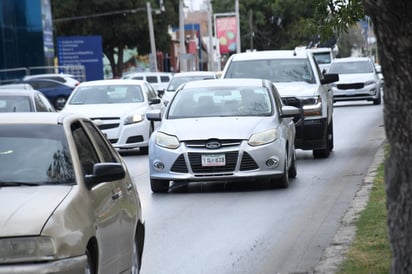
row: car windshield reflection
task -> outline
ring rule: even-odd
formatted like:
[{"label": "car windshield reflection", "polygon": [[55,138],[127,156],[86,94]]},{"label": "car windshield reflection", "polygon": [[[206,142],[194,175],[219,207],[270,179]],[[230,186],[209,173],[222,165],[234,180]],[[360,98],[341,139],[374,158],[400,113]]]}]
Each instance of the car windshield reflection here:
[{"label": "car windshield reflection", "polygon": [[226,88],[215,89],[202,88],[192,89],[184,89],[177,93],[171,104],[168,114],[168,119],[207,117],[220,117],[243,116],[268,116],[272,115],[272,106],[267,88]]},{"label": "car windshield reflection", "polygon": [[[72,161],[68,150],[68,146],[61,127],[57,126],[43,125],[2,125],[0,128],[0,182],[4,182],[4,184],[28,185],[51,184],[74,184],[75,178]],[[29,131],[26,127],[31,127]]]}]

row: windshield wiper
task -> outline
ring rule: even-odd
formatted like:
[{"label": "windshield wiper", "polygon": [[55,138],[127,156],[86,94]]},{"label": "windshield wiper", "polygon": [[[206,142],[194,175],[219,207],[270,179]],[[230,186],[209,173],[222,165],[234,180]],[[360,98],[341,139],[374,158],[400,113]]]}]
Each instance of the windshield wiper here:
[{"label": "windshield wiper", "polygon": [[9,181],[0,181],[0,187],[9,186],[38,186],[43,184],[32,182],[25,182]]}]

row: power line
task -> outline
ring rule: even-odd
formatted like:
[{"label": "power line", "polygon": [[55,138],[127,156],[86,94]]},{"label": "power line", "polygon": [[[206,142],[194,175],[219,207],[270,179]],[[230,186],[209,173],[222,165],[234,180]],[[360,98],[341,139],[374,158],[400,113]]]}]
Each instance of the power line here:
[{"label": "power line", "polygon": [[102,13],[93,14],[89,15],[79,16],[69,17],[63,18],[53,19],[53,22],[62,22],[66,21],[79,20],[91,18],[107,16],[119,14],[125,14],[123,15],[130,13],[135,13],[139,11],[143,11],[147,8],[139,8],[135,9],[132,9],[115,11]]}]

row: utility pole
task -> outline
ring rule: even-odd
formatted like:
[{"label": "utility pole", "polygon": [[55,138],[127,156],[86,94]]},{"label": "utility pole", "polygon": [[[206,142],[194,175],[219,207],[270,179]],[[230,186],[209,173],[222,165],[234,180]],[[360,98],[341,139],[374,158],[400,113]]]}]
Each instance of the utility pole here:
[{"label": "utility pole", "polygon": [[181,72],[183,72],[187,70],[185,55],[186,51],[185,40],[184,19],[184,0],[180,0],[179,3],[179,52],[179,67]]},{"label": "utility pole", "polygon": [[209,42],[208,61],[208,70],[210,71],[214,71],[214,48],[213,46],[214,42],[212,28],[212,20],[213,12],[212,7],[211,0],[209,0],[208,3],[208,28]]},{"label": "utility pole", "polygon": [[154,33],[152,17],[152,13],[151,6],[150,2],[146,2],[147,12],[149,27],[150,42],[151,52],[151,56],[150,61],[151,71],[153,71],[157,72],[157,59],[156,48],[155,44]]},{"label": "utility pole", "polygon": [[236,41],[237,43],[236,48],[236,52],[239,53],[241,52],[240,32],[240,24],[239,7],[239,0],[235,0],[235,12],[236,16],[237,32]]}]

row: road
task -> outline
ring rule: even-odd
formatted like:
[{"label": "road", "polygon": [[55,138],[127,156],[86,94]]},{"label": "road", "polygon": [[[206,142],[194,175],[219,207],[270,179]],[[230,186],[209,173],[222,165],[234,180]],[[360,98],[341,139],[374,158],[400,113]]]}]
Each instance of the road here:
[{"label": "road", "polygon": [[186,188],[176,187],[166,194],[152,194],[150,190],[147,155],[123,155],[135,180],[142,200],[143,212],[146,223],[146,239],[141,274],[190,274],[257,273],[262,274],[285,273],[311,273],[335,234],[341,219],[359,187],[378,149],[384,141],[383,113],[382,106],[375,106],[368,102],[335,103],[334,117],[335,149],[328,159],[314,159],[310,151],[297,150],[298,177],[292,180],[289,189],[271,189],[265,181],[252,184],[247,182],[233,183],[193,184]]}]

